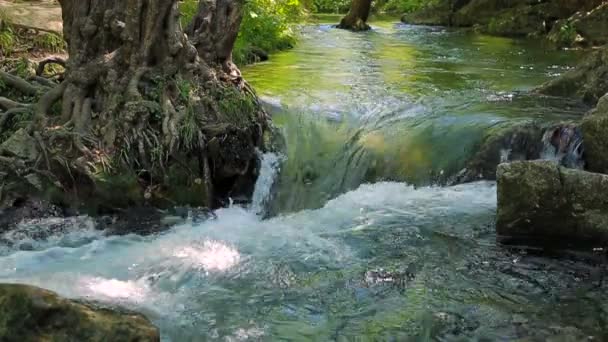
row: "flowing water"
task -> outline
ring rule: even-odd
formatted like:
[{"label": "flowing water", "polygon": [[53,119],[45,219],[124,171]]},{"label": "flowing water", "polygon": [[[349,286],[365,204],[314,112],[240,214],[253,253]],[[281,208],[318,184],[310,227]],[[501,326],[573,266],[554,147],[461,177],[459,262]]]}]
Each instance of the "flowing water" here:
[{"label": "flowing water", "polygon": [[[87,217],[65,222],[69,229],[57,230],[51,220],[24,223],[18,230],[1,237],[5,245],[0,250],[0,281],[35,284],[74,298],[86,298],[133,308],[147,315],[159,326],[165,341],[246,340],[276,341],[535,340],[578,341],[588,339],[605,340],[608,305],[606,287],[599,282],[599,268],[571,258],[539,256],[496,246],[493,225],[496,207],[496,184],[488,181],[448,187],[433,186],[438,176],[459,170],[487,130],[498,125],[529,120],[561,120],[579,116],[582,109],[562,101],[538,98],[521,93],[565,71],[578,57],[568,52],[545,52],[534,42],[495,38],[437,28],[416,27],[380,22],[371,33],[356,34],[335,30],[324,24],[302,27],[302,40],[295,50],[273,56],[273,61],[246,68],[243,72],[261,94],[276,107],[274,118],[287,137],[286,155],[264,154],[252,206],[220,209],[210,221],[192,220],[155,236],[107,236],[93,228]],[[269,205],[282,214],[263,220],[263,214]],[[35,234],[46,229],[52,234]]]}]

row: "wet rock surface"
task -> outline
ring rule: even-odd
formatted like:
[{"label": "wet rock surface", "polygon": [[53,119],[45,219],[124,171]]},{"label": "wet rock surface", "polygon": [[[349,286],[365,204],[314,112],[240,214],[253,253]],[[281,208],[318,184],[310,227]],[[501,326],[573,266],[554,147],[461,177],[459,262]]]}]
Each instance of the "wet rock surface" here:
[{"label": "wet rock surface", "polygon": [[578,244],[602,247],[608,242],[608,201],[605,197],[608,187],[608,175],[599,174],[564,168],[551,161],[525,161],[499,165],[497,173],[498,189],[498,204],[496,230],[501,242],[546,245],[557,244],[574,245]]},{"label": "wet rock surface", "polygon": [[578,98],[591,105],[595,105],[601,97],[605,95],[608,91],[608,48],[604,47],[592,53],[588,56],[575,68],[567,72],[561,76],[546,83],[536,90],[538,93],[555,96]]},{"label": "wet rock surface", "polygon": [[585,157],[588,170],[593,172],[608,173],[608,135],[606,134],[608,127],[608,95],[606,95],[598,102],[598,106],[592,111],[586,115],[581,124],[581,128],[585,143]]},{"label": "wet rock surface", "polygon": [[160,341],[159,330],[140,314],[99,307],[89,303],[71,301],[63,298],[53,292],[30,286],[5,284],[0,286],[0,340],[9,342],[14,341],[98,341],[135,342]]},{"label": "wet rock surface", "polygon": [[448,184],[456,184],[482,180],[496,180],[496,172],[499,164],[516,161],[535,160],[543,159],[555,161],[561,165],[570,168],[582,169],[584,165],[583,155],[584,151],[581,130],[577,124],[566,122],[551,124],[535,122],[521,122],[523,123],[498,125],[488,131],[479,145],[477,151],[469,160],[465,168],[449,180]]}]

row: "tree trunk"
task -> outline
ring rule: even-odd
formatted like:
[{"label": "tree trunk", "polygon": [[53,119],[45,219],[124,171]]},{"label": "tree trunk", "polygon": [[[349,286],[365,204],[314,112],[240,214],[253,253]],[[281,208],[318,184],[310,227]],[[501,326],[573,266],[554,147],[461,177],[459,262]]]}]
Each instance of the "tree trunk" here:
[{"label": "tree trunk", "polygon": [[[0,170],[7,174],[1,181],[12,185],[13,194],[24,190],[17,180],[29,174],[40,192],[46,186],[55,186],[62,194],[60,201],[96,200],[111,208],[147,203],[158,206],[189,205],[216,206],[229,196],[249,195],[252,190],[257,162],[256,149],[265,150],[261,139],[271,126],[255,95],[231,60],[232,49],[237,36],[242,16],[242,0],[201,0],[198,13],[185,31],[181,28],[177,0],[60,0],[69,55],[63,82],[43,95],[34,107],[34,119],[27,131],[18,131],[20,139],[30,142],[34,152],[25,157],[10,150],[10,138],[0,145]],[[2,165],[2,156],[11,160],[19,159],[23,169]]]},{"label": "tree trunk", "polygon": [[370,26],[366,23],[368,19],[371,7],[372,0],[353,0],[349,11],[347,15],[342,19],[340,23],[337,27],[342,29],[346,29],[356,31],[362,31],[369,30]]}]

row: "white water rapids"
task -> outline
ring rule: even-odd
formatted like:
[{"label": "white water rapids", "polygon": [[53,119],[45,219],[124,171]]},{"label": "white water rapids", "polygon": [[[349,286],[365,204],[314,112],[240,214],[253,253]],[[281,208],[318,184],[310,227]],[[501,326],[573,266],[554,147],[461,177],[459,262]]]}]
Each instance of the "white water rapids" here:
[{"label": "white water rapids", "polygon": [[[459,217],[463,219],[477,215],[490,216],[495,207],[495,186],[491,183],[478,183],[446,188],[432,187],[416,189],[401,183],[381,183],[362,186],[329,202],[322,208],[264,220],[256,215],[269,192],[277,165],[275,155],[266,155],[252,208],[234,207],[216,210],[217,218],[197,225],[187,224],[177,226],[163,234],[147,237],[134,236],[105,236],[86,225],[67,233],[34,243],[29,237],[31,251],[7,250],[0,259],[0,281],[32,284],[56,291],[65,296],[76,298],[84,298],[125,305],[143,312],[160,326],[166,339],[194,338],[202,329],[207,331],[198,336],[242,336],[250,333],[262,335],[267,334],[268,322],[262,317],[250,317],[239,322],[219,322],[217,316],[222,311],[230,312],[252,300],[252,304],[274,306],[248,297],[252,292],[295,286],[296,275],[317,269],[334,270],[354,267],[365,262],[364,251],[374,247],[348,243],[344,238],[362,231],[386,229],[398,222],[405,227],[410,239],[422,239],[421,230],[433,221]],[[16,243],[19,237],[12,236]]]}]

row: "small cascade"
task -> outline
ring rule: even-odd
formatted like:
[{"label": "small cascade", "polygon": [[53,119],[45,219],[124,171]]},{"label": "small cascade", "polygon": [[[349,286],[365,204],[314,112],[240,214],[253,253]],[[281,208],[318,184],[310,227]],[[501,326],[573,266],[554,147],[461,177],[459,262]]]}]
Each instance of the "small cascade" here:
[{"label": "small cascade", "polygon": [[250,209],[254,213],[258,215],[264,215],[266,208],[266,206],[270,199],[272,189],[277,175],[280,170],[281,156],[275,153],[266,153],[264,154],[258,150],[258,153],[261,163],[259,175],[257,180],[255,186]]},{"label": "small cascade", "polygon": [[542,140],[543,146],[543,150],[541,154],[542,159],[554,160],[564,166],[570,168],[583,169],[585,163],[583,159],[584,148],[582,134],[579,127],[573,124],[562,124],[550,128],[544,132]]}]

